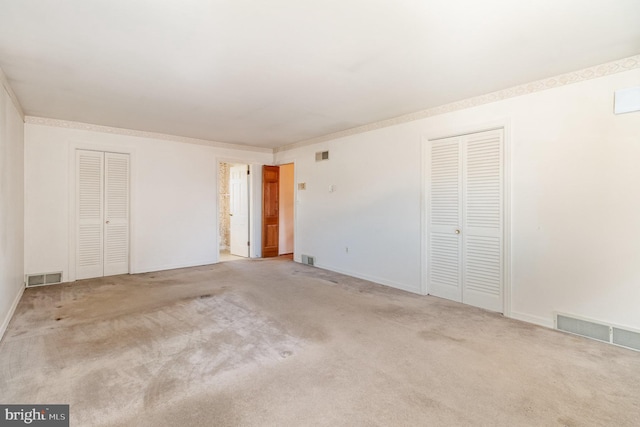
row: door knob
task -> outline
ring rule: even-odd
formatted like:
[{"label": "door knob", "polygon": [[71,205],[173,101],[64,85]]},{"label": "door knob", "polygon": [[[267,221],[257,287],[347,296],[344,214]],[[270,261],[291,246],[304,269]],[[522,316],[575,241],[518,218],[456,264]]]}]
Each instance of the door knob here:
[{"label": "door knob", "polygon": [[107,219],[106,224],[110,224],[110,220],[109,222]]},{"label": "door knob", "polygon": [[458,229],[456,229],[455,232],[455,234],[459,234],[462,232]]}]

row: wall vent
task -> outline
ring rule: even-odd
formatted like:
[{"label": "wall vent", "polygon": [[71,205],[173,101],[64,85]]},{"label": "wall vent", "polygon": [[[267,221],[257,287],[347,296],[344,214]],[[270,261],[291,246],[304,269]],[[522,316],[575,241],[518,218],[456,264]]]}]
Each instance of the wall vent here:
[{"label": "wall vent", "polygon": [[57,284],[62,282],[62,272],[55,272],[51,273],[36,274],[26,275],[26,280],[25,278],[26,286],[29,287]]},{"label": "wall vent", "polygon": [[618,345],[639,351],[640,351],[640,332],[632,331],[619,328],[615,327],[612,327],[612,343]]},{"label": "wall vent", "polygon": [[316,152],[315,155],[315,159],[317,162],[320,161],[329,160],[329,151],[324,151],[320,152]]},{"label": "wall vent", "polygon": [[302,259],[302,263],[307,265],[314,266],[314,264],[315,260],[313,256],[304,255],[304,253],[301,257]]},{"label": "wall vent", "polygon": [[577,318],[569,315],[556,313],[556,329],[585,337],[635,350],[640,351],[640,332],[627,329],[596,321]]}]

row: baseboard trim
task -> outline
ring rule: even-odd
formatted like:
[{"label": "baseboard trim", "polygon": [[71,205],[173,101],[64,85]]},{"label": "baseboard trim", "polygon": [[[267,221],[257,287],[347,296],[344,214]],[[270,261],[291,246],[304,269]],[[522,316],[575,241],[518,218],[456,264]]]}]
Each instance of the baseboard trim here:
[{"label": "baseboard trim", "polygon": [[515,319],[545,327],[549,328],[554,329],[554,323],[553,319],[548,319],[541,317],[523,313],[517,312],[512,311],[509,317]]},{"label": "baseboard trim", "polygon": [[0,341],[2,340],[10,322],[20,301],[25,289],[24,284],[20,289],[13,302],[0,328]]},{"label": "baseboard trim", "polygon": [[131,272],[131,274],[137,274],[167,270],[170,270],[183,268],[196,267],[206,265],[214,264],[218,262],[218,259],[210,259],[194,262],[170,264],[166,265],[151,267],[147,267],[141,268]]},{"label": "baseboard trim", "polygon": [[319,264],[315,264],[316,267],[331,271],[371,282],[382,285],[412,293],[421,294],[420,287],[414,287],[380,278],[374,276],[370,276],[328,266]]}]

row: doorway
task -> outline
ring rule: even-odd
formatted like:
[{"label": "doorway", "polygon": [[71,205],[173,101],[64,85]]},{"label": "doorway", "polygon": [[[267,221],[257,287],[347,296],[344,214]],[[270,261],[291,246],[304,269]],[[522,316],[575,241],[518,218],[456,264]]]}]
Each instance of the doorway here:
[{"label": "doorway", "polygon": [[507,205],[505,144],[503,129],[488,131],[429,141],[426,151],[427,228],[426,239],[427,260],[426,271],[426,286],[429,294],[498,312],[505,313],[507,270],[507,231],[505,210]]},{"label": "doorway", "polygon": [[128,154],[77,149],[76,154],[76,210],[75,214],[76,222],[75,238],[76,256],[76,264],[75,273],[76,279],[84,279],[129,273],[129,244],[130,160]]},{"label": "doorway", "polygon": [[218,190],[219,200],[219,261],[231,261],[249,257],[250,214],[249,209],[250,202],[249,183],[249,164],[219,162],[219,186]]},{"label": "doorway", "polygon": [[279,242],[278,255],[291,255],[294,251],[294,206],[295,202],[294,177],[294,163],[280,165],[279,198]]},{"label": "doorway", "polygon": [[294,162],[277,166],[263,166],[263,175],[262,246],[262,256],[266,258],[287,255],[293,257],[295,242],[294,236],[295,230],[295,171]]}]

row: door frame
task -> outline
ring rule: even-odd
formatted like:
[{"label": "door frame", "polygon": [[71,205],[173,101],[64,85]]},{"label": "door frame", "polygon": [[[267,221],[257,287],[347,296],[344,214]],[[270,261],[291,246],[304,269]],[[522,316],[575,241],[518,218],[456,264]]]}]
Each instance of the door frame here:
[{"label": "door frame", "polygon": [[295,260],[297,242],[297,235],[296,231],[297,227],[297,208],[298,196],[297,181],[296,177],[297,171],[295,161],[283,161],[273,165],[281,167],[287,165],[293,165],[294,170],[293,179],[293,233],[293,256]]},{"label": "door frame", "polygon": [[[239,164],[247,164],[250,172],[248,181],[249,203],[249,258],[256,258],[261,256],[261,221],[255,217],[256,213],[261,216],[261,208],[256,210],[256,206],[262,206],[256,202],[258,196],[261,204],[261,185],[262,179],[261,174],[256,171],[261,170],[261,164],[251,163],[245,159],[229,157],[215,157],[215,180],[216,208],[215,230],[216,228],[215,239],[215,243],[216,251],[214,264],[220,262],[219,254],[220,240],[219,236],[220,220],[220,214],[219,203],[220,199],[219,188],[219,184],[220,163]],[[254,229],[257,223],[259,230]]]},{"label": "door frame", "polygon": [[504,279],[503,300],[503,316],[512,317],[511,302],[512,289],[511,262],[511,167],[512,158],[511,149],[512,132],[510,119],[505,119],[465,126],[446,126],[440,129],[435,129],[422,136],[421,147],[422,166],[421,171],[421,292],[424,296],[429,294],[427,279],[427,258],[428,254],[427,239],[428,228],[429,174],[431,167],[430,163],[429,148],[431,141],[498,129],[503,129],[503,160],[504,164],[503,211],[504,227],[503,232],[504,256],[503,275]]},{"label": "door frame", "polygon": [[298,194],[298,171],[295,159],[284,159],[272,164],[275,166],[281,166],[291,164],[293,165],[294,169],[293,179],[294,183],[294,193],[293,216],[294,237],[293,240],[293,257],[294,261],[301,262],[300,258],[297,251],[298,245],[298,235],[297,231],[298,227],[298,201],[299,203]]},{"label": "door frame", "polygon": [[[229,182],[231,187],[231,171],[234,166],[241,166],[244,171],[243,173],[246,186],[247,196],[246,200],[247,206],[246,241],[249,243],[246,246],[246,258],[249,258],[250,254],[251,214],[252,214],[250,206],[251,204],[251,195],[249,190],[250,184],[250,167],[248,163],[224,163],[230,166],[229,171]],[[230,217],[229,226],[230,239],[229,246],[229,251],[233,256],[232,248],[233,236],[232,225],[233,219]],[[240,246],[245,247],[243,242]],[[218,209],[218,214],[219,216],[220,209]],[[218,167],[221,165],[218,162]],[[228,195],[231,196],[231,191]],[[230,197],[229,202],[231,202],[231,197]],[[237,256],[243,256],[242,254]],[[220,221],[219,217],[218,221]]]},{"label": "door frame", "polygon": [[77,166],[76,163],[76,150],[82,150],[115,153],[129,155],[129,267],[129,274],[133,274],[137,273],[135,259],[135,240],[131,237],[135,235],[136,214],[135,209],[136,203],[137,183],[136,174],[137,170],[136,163],[136,149],[126,145],[108,144],[89,142],[85,140],[70,140],[68,143],[68,177],[67,181],[68,187],[68,257],[69,261],[67,273],[63,272],[63,282],[71,282],[76,281],[76,239],[77,219],[76,214],[77,210],[76,179]]}]

